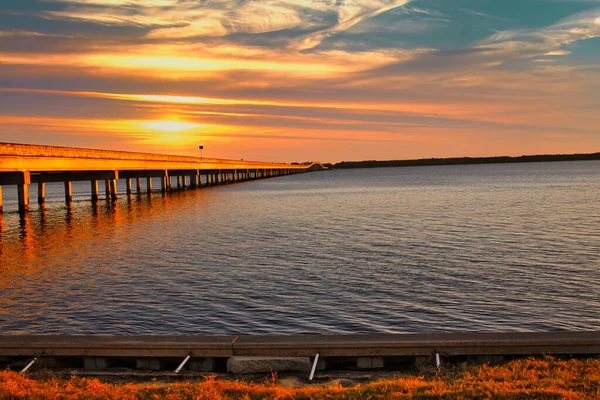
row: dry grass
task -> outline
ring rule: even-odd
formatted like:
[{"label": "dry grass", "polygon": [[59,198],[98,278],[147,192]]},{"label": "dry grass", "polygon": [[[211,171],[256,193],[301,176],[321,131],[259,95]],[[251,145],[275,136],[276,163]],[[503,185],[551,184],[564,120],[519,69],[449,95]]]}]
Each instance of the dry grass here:
[{"label": "dry grass", "polygon": [[79,378],[61,379],[51,378],[35,380],[25,375],[7,371],[0,372],[0,399],[216,399],[395,399],[600,399],[600,359],[562,361],[551,358],[517,360],[501,366],[465,366],[437,373],[425,372],[420,376],[400,376],[396,378],[376,381],[347,388],[339,386],[308,385],[301,388],[283,388],[275,382],[253,383],[216,379],[207,376],[203,381],[162,384],[154,383],[105,383],[95,379]]}]

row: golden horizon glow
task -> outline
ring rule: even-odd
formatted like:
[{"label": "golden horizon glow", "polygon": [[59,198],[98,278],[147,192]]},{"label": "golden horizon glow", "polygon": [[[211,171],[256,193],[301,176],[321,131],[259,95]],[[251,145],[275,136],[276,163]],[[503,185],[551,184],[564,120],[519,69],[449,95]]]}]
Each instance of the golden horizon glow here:
[{"label": "golden horizon glow", "polygon": [[200,127],[200,125],[192,123],[180,121],[170,120],[158,120],[156,121],[150,121],[142,122],[141,125],[142,127],[154,130],[165,132],[182,132],[188,130],[194,129]]}]

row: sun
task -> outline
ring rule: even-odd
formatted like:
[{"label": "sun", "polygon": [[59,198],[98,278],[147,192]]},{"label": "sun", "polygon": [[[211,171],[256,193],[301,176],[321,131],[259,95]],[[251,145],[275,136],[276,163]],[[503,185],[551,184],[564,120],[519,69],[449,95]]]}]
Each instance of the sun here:
[{"label": "sun", "polygon": [[159,120],[157,121],[147,121],[142,123],[142,127],[143,126],[148,129],[165,132],[180,132],[197,128],[201,125],[188,122],[179,121],[171,120]]}]

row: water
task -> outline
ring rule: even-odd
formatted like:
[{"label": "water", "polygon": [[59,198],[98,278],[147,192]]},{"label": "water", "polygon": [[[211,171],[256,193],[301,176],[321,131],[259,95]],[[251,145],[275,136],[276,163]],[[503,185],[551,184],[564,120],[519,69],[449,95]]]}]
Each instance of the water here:
[{"label": "water", "polygon": [[[413,332],[440,331],[540,331],[600,329],[600,162],[578,162],[342,170],[305,174],[177,193],[134,196],[130,202],[123,194],[115,205],[102,201],[95,207],[89,203],[89,183],[74,185],[76,202],[70,210],[62,204],[62,185],[48,185],[49,203],[44,211],[36,208],[23,219],[15,212],[6,212],[0,220],[0,333],[63,334],[248,334]],[[14,211],[14,188],[4,188],[5,207]]]}]

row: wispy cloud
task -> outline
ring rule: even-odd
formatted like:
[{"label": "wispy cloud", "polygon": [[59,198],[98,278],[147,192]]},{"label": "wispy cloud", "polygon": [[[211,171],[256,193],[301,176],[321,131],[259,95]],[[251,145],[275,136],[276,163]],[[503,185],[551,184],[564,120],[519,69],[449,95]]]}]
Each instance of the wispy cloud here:
[{"label": "wispy cloud", "polygon": [[476,47],[489,49],[490,51],[499,52],[503,57],[526,58],[552,53],[556,55],[565,55],[569,53],[562,48],[578,41],[600,37],[600,9],[596,9],[577,14],[564,19],[550,26],[540,29],[518,29],[499,32],[486,39],[479,42]]}]

